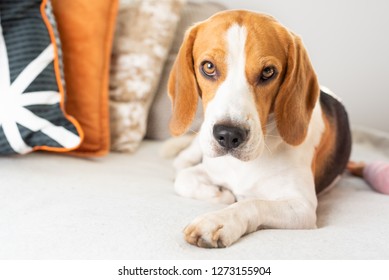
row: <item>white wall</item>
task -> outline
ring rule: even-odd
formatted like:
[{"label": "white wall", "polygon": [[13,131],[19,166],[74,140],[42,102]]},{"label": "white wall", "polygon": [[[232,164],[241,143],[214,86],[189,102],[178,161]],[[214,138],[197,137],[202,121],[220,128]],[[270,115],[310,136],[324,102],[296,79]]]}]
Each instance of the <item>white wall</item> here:
[{"label": "white wall", "polygon": [[389,132],[389,18],[389,1],[383,0],[250,0],[212,0],[223,4],[232,9],[249,9],[271,14],[288,27],[302,37],[307,48],[321,84],[326,85],[342,98],[348,110],[352,124],[362,125],[383,130]]}]

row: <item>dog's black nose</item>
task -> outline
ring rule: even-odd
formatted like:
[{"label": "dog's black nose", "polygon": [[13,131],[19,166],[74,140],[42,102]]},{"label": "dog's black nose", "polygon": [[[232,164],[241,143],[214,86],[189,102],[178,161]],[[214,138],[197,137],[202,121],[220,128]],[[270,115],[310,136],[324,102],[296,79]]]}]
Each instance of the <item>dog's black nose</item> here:
[{"label": "dog's black nose", "polygon": [[228,150],[235,148],[236,148],[244,142],[247,136],[247,132],[244,130],[240,128],[231,126],[219,125],[215,125],[213,129],[213,135],[216,140],[219,144],[221,146],[227,149]]}]

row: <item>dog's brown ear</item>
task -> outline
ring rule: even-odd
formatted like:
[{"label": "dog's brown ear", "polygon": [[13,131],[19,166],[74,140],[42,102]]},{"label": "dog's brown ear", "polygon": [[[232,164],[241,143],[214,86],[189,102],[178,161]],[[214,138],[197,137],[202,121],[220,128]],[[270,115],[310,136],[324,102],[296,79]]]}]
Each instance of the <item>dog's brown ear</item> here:
[{"label": "dog's brown ear", "polygon": [[275,116],[279,132],[284,141],[291,145],[298,145],[302,143],[306,137],[311,116],[319,94],[319,86],[316,75],[314,71],[307,53],[299,37],[292,33],[292,39],[288,49],[288,57],[285,76],[275,101]]},{"label": "dog's brown ear", "polygon": [[193,52],[193,45],[197,32],[198,26],[194,26],[186,32],[186,34],[170,74],[168,85],[168,93],[172,103],[172,116],[170,122],[170,131],[172,135],[177,136],[182,134],[187,131],[195,116],[198,102],[199,93],[199,89],[196,78],[194,69]]}]

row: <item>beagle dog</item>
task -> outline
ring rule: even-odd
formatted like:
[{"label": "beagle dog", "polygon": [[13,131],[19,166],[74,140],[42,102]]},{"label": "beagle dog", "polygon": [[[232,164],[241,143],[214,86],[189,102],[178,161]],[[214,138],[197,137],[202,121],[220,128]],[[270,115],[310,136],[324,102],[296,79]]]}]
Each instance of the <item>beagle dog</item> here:
[{"label": "beagle dog", "polygon": [[320,87],[315,73],[301,39],[270,16],[242,10],[220,12],[188,29],[169,78],[168,90],[173,110],[169,129],[174,136],[185,134],[194,118],[199,97],[204,109],[204,121],[199,132],[191,144],[177,156],[174,162],[177,172],[174,189],[181,196],[232,205],[223,209],[200,216],[187,226],[184,231],[186,241],[200,247],[226,247],[237,241],[242,236],[260,229],[315,229],[316,225],[317,194],[332,185],[344,170],[349,158],[351,147],[351,138],[347,114],[339,99],[328,90]]}]

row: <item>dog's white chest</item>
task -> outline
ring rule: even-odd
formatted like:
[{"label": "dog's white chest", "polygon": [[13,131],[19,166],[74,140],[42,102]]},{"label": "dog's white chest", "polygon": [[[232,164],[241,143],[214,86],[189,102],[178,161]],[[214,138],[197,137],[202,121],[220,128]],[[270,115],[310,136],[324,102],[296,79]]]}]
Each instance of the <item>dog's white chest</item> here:
[{"label": "dog's white chest", "polygon": [[222,156],[224,157],[212,158],[204,158],[203,162],[206,168],[207,172],[210,177],[217,185],[230,189],[234,194],[238,194],[238,193],[242,195],[249,190],[256,181],[258,176],[253,174],[247,176],[253,171],[247,163],[237,162],[238,160],[230,156]]},{"label": "dog's white chest", "polygon": [[260,157],[252,161],[242,161],[230,156],[225,156],[214,158],[204,157],[203,162],[205,169],[213,183],[231,190],[238,199],[250,198],[273,199],[277,200],[292,196],[296,193],[301,192],[304,186],[314,186],[313,176],[310,165],[313,152],[313,148],[307,148],[306,145],[310,143],[305,143],[298,147],[293,147],[285,144],[275,145],[269,145],[270,149],[265,149]]},{"label": "dog's white chest", "polygon": [[224,157],[212,158],[205,158],[203,163],[212,181],[216,184],[232,191],[236,197],[240,198],[253,197],[266,197],[272,194],[273,192],[269,190],[271,182],[278,173],[281,172],[281,168],[273,164],[267,164],[266,156],[262,156],[261,160],[256,160],[247,162],[243,162],[231,156],[222,156]]}]

